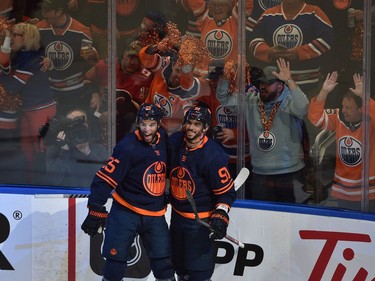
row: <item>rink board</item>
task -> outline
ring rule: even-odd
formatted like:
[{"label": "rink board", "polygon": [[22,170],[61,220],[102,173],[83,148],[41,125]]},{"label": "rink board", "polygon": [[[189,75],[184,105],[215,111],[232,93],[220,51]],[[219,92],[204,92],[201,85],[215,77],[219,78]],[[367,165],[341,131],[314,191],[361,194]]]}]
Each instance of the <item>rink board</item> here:
[{"label": "rink board", "polygon": [[[216,241],[217,251],[216,269],[212,281],[228,280],[289,280],[293,281],[308,280],[372,280],[375,276],[375,269],[373,265],[375,258],[375,216],[336,210],[328,210],[311,207],[271,204],[248,201],[237,201],[230,212],[231,222],[227,233],[245,243],[245,248],[241,249],[226,240]],[[80,226],[87,213],[86,198],[65,198],[61,195],[35,195],[31,189],[24,194],[0,193],[0,280],[61,281],[101,281],[103,260],[100,254],[103,236],[99,235],[92,240],[80,230]],[[126,280],[154,280],[141,241],[136,239],[132,248],[132,255]],[[56,194],[61,191],[48,191]]]}]

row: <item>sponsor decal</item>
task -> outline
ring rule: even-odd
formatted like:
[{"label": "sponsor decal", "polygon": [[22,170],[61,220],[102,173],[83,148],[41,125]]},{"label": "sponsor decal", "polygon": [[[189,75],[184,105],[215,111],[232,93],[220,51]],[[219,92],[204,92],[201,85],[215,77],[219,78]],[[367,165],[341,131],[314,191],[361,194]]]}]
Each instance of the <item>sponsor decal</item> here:
[{"label": "sponsor decal", "polygon": [[[355,250],[351,247],[344,247],[345,242],[350,242],[353,246],[352,242],[363,243],[367,243],[371,242],[370,236],[366,234],[343,232],[334,232],[311,230],[302,230],[299,232],[301,238],[307,240],[321,240],[325,241],[324,245],[308,279],[310,281],[319,280],[323,280],[322,278],[327,268],[331,258],[335,250],[342,252],[342,257],[348,262],[355,261]],[[344,280],[343,278],[346,272],[346,266],[342,263],[338,263],[334,272],[331,280],[339,281]],[[365,268],[361,267],[358,271],[353,281],[375,280],[374,278],[367,278],[368,272]]]}]

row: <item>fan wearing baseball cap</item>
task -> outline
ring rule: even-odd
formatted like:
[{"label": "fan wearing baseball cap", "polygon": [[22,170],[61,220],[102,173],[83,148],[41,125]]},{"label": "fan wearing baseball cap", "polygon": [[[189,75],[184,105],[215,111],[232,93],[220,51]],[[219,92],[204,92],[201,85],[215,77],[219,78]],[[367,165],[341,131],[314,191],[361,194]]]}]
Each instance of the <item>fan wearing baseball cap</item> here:
[{"label": "fan wearing baseball cap", "polygon": [[[263,69],[261,76],[257,79],[259,83],[259,90],[250,86],[251,91],[246,94],[246,122],[250,143],[251,164],[253,173],[251,181],[251,189],[246,189],[246,198],[250,199],[268,201],[296,203],[296,198],[294,192],[295,185],[299,187],[306,184],[304,174],[305,170],[304,153],[302,144],[303,128],[303,119],[307,113],[309,102],[306,96],[292,79],[289,62],[282,59],[277,59],[277,67],[269,66]],[[237,105],[237,95],[228,91],[230,82],[226,79],[220,79],[217,91],[217,97],[220,103]]]},{"label": "fan wearing baseball cap", "polygon": [[44,0],[42,4],[42,9],[48,11],[55,10],[66,10],[68,7],[67,0]]}]

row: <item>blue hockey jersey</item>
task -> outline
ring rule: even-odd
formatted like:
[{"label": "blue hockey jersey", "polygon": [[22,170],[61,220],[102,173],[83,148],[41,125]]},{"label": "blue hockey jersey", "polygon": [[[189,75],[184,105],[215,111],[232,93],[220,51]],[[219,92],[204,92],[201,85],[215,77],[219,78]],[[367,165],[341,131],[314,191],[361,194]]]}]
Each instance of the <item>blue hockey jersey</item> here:
[{"label": "blue hockey jersey", "polygon": [[229,157],[218,144],[205,136],[203,144],[194,149],[188,149],[185,145],[183,132],[179,132],[170,136],[168,144],[168,163],[170,182],[170,201],[174,211],[187,218],[194,219],[194,214],[186,195],[186,189],[190,190],[196,203],[198,212],[200,218],[208,218],[215,209],[218,204],[227,205],[229,209],[236,198],[236,193],[234,189],[233,180],[230,175],[227,167],[229,159]]},{"label": "blue hockey jersey", "polygon": [[141,215],[154,216],[162,216],[166,210],[165,192],[167,167],[166,142],[167,134],[162,129],[157,135],[157,141],[152,144],[148,144],[142,140],[139,130],[136,130],[123,138],[115,147],[112,155],[105,166],[102,167],[96,174],[91,185],[91,192],[89,196],[88,205],[95,203],[102,205],[105,204],[111,193],[114,200],[125,207]]}]

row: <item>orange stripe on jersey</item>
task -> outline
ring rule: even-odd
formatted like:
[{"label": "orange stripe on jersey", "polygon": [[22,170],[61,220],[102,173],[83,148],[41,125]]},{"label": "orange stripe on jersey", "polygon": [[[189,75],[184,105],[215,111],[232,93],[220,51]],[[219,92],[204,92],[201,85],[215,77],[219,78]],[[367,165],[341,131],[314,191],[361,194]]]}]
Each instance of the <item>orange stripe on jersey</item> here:
[{"label": "orange stripe on jersey", "polygon": [[142,137],[138,128],[135,132],[136,137],[137,135],[138,140],[142,140]]},{"label": "orange stripe on jersey", "polygon": [[[332,186],[331,196],[339,199],[351,201],[361,201],[362,196],[362,192],[361,189],[357,190],[353,190],[348,191],[337,187],[336,186]],[[369,192],[369,200],[375,200],[375,190],[373,189],[372,188]]]},{"label": "orange stripe on jersey", "polygon": [[320,53],[325,53],[329,50],[326,44],[325,46],[323,43],[327,43],[325,41],[320,38],[319,38],[315,40],[313,40],[313,45],[319,49]]},{"label": "orange stripe on jersey", "polygon": [[[303,14],[315,14],[317,18],[318,18],[327,25],[331,27],[333,26],[330,20],[326,14],[318,7],[313,5],[305,4],[305,6],[301,12]],[[277,5],[276,7],[278,7]]]},{"label": "orange stripe on jersey", "polygon": [[99,171],[95,174],[106,182],[114,189],[117,187],[117,183],[111,178],[105,174],[103,172],[99,170]]},{"label": "orange stripe on jersey", "polygon": [[306,44],[308,45],[304,45],[298,46],[296,47],[299,59],[300,60],[306,60],[314,58],[319,56],[320,54],[316,51],[314,51],[318,49],[312,48],[314,46],[310,44]]},{"label": "orange stripe on jersey", "polygon": [[32,73],[28,72],[24,72],[16,71],[15,73],[14,71],[13,77],[17,79],[19,81],[24,84],[26,84],[27,81],[33,76]]},{"label": "orange stripe on jersey", "polygon": [[107,29],[102,29],[96,26],[95,23],[91,23],[90,27],[93,34],[100,34],[105,35],[109,32],[108,31]]},{"label": "orange stripe on jersey", "polygon": [[[136,129],[134,132],[138,139],[138,140],[142,141],[143,139],[139,129]],[[158,144],[160,140],[161,136],[160,138],[160,134],[158,131],[156,134],[157,138],[155,142],[154,143],[154,144]],[[152,144],[149,145],[152,146]]]},{"label": "orange stripe on jersey", "polygon": [[52,25],[51,25],[44,19],[36,24],[39,30],[53,30],[56,36],[57,35],[62,35],[69,30],[69,32],[73,32],[80,33],[84,34],[88,39],[92,40],[92,36],[90,28],[84,25],[76,20],[72,18],[70,18],[70,23],[65,30],[62,30],[58,32],[52,28]]},{"label": "orange stripe on jersey", "polygon": [[[354,184],[350,186],[348,184],[344,184],[335,178],[332,187],[331,195],[336,198],[352,201],[361,201],[362,193],[362,185],[360,181],[359,184]],[[375,197],[375,180],[371,179],[369,183],[369,199],[374,201]]]},{"label": "orange stripe on jersey", "polygon": [[72,19],[72,23],[69,28],[70,31],[83,33],[87,37],[91,40],[92,40],[92,36],[90,28],[84,25],[78,21],[74,19]]},{"label": "orange stripe on jersey", "polygon": [[[173,210],[179,214],[180,215],[186,218],[191,219],[195,219],[195,214],[193,213],[183,212],[179,211],[172,206]],[[200,219],[209,218],[211,215],[213,211],[209,211],[207,212],[199,212],[198,215]]]},{"label": "orange stripe on jersey", "polygon": [[15,129],[17,126],[16,122],[17,120],[12,119],[12,120],[8,122],[0,120],[0,129]]},{"label": "orange stripe on jersey", "polygon": [[[194,151],[200,149],[207,143],[208,139],[208,137],[206,136],[204,136],[203,141],[200,145],[191,149],[188,150],[190,151]],[[184,138],[184,141],[186,141],[186,138]]]},{"label": "orange stripe on jersey", "polygon": [[230,183],[222,188],[218,189],[215,189],[214,192],[215,195],[219,195],[223,194],[227,192],[232,188],[234,183],[232,178],[230,182]]},{"label": "orange stripe on jersey", "polygon": [[163,209],[159,211],[151,211],[143,209],[140,208],[132,205],[127,202],[119,195],[115,192],[112,195],[115,200],[122,205],[131,210],[139,214],[149,216],[161,216],[165,214],[166,210],[166,208]]}]

